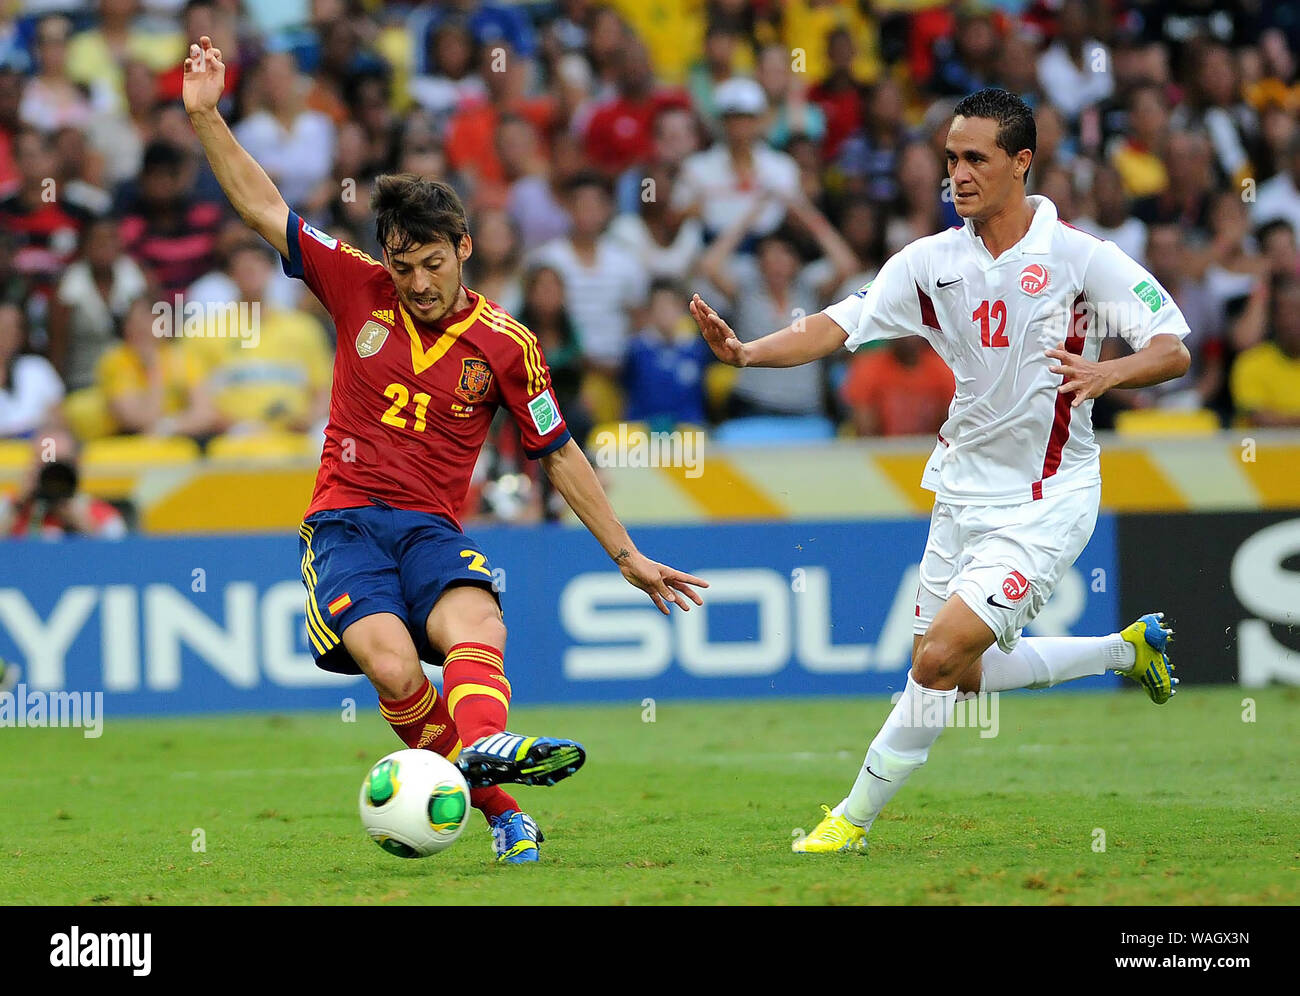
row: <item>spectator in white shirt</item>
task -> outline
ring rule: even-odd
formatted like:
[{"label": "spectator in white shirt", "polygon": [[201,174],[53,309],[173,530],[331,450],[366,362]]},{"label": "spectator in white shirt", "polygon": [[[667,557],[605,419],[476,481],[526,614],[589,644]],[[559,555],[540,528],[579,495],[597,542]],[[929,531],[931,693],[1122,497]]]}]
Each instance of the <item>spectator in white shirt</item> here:
[{"label": "spectator in white shirt", "polygon": [[592,369],[616,377],[625,355],[635,312],[644,306],[648,291],[647,273],[636,258],[605,232],[612,212],[612,194],[606,182],[596,174],[586,173],[573,178],[566,187],[566,205],[572,219],[571,234],[542,245],[530,258],[529,265],[545,264],[555,269],[564,279],[567,307],[579,328],[585,359]]},{"label": "spectator in white shirt", "polygon": [[1203,132],[1210,140],[1219,172],[1225,181],[1236,184],[1251,173],[1251,163],[1247,148],[1255,143],[1259,132],[1259,122],[1255,111],[1239,98],[1240,86],[1236,67],[1231,50],[1221,44],[1209,44],[1195,54],[1190,89],[1185,100],[1171,115],[1171,127],[1176,130],[1195,130]]},{"label": "spectator in white shirt", "polygon": [[[231,274],[231,264],[235,255],[242,249],[252,246],[260,247],[261,243],[242,222],[236,219],[224,224],[218,236],[214,254],[220,264],[191,283],[184,293],[186,302],[196,302],[205,306],[224,305],[241,300],[239,289]],[[274,267],[263,299],[270,308],[289,311],[296,310],[303,296],[301,281],[285,275],[281,267]]]},{"label": "spectator in white shirt", "polygon": [[684,281],[690,273],[703,247],[703,230],[700,221],[693,217],[685,218],[671,207],[672,170],[667,164],[646,167],[645,178],[648,182],[638,203],[639,211],[619,214],[610,226],[610,235],[636,256],[642,266],[651,278],[662,278]]},{"label": "spectator in white shirt", "polygon": [[1286,221],[1294,231],[1300,231],[1300,131],[1293,138],[1289,147],[1285,167],[1270,179],[1259,185],[1257,198],[1252,211],[1252,222],[1257,226],[1276,220]]},{"label": "spectator in white shirt", "polygon": [[305,80],[300,76],[293,56],[288,53],[273,53],[266,56],[259,70],[263,108],[250,115],[234,127],[235,136],[248,152],[266,171],[290,207],[298,207],[305,201],[319,182],[330,174],[334,155],[335,128],[328,116],[305,106]]},{"label": "spectator in white shirt", "polygon": [[511,221],[518,230],[522,248],[526,252],[568,233],[570,218],[556,195],[556,180],[554,164],[543,149],[535,126],[525,117],[505,113],[499,120],[496,131],[497,152],[506,174],[508,184],[505,207]]},{"label": "spectator in white shirt", "polygon": [[477,73],[475,43],[470,30],[462,19],[451,16],[430,34],[427,53],[428,74],[414,76],[409,86],[412,98],[423,108],[433,113],[441,126],[460,108],[473,101],[488,99],[488,90],[481,76]]},{"label": "spectator in white shirt", "polygon": [[[793,198],[800,190],[799,165],[789,156],[771,149],[761,139],[768,102],[761,86],[752,80],[738,77],[723,82],[714,92],[715,104],[721,118],[724,140],[686,159],[674,188],[672,206],[679,211],[698,214],[709,238],[715,237],[749,212],[754,203],[766,192]],[[777,229],[785,212],[780,201],[772,201],[756,214],[740,249],[751,248],[746,244]]]},{"label": "spectator in white shirt", "polygon": [[1073,122],[1084,108],[1103,102],[1113,91],[1109,51],[1101,42],[1088,36],[1089,6],[1082,0],[1064,0],[1059,15],[1057,40],[1042,53],[1038,60],[1038,79],[1047,98]]},{"label": "spectator in white shirt", "polygon": [[[762,335],[765,328],[782,327],[820,310],[832,292],[850,275],[861,270],[862,262],[825,217],[801,195],[790,197],[767,194],[715,241],[700,259],[698,270],[726,298],[736,336],[746,343]],[[747,367],[739,371],[728,406],[729,417],[756,415],[815,415],[825,411],[824,362],[818,361],[788,368]],[[824,256],[812,263],[804,264],[785,227],[760,239],[753,257],[734,253],[752,215],[763,210],[771,198],[785,217],[811,235]]]},{"label": "spectator in white shirt", "polygon": [[1123,182],[1118,170],[1110,162],[1103,162],[1097,167],[1091,191],[1091,209],[1088,215],[1071,221],[1075,226],[1101,239],[1115,242],[1126,255],[1144,265],[1147,236],[1146,224],[1131,215],[1131,204],[1125,192]]},{"label": "spectator in white shirt", "polygon": [[[19,114],[24,122],[44,132],[51,132],[66,126],[84,128],[92,119],[95,109],[82,90],[67,75],[67,51],[72,22],[62,16],[49,16],[40,21],[36,29],[36,50],[39,72],[27,84],[23,92]],[[108,111],[112,101],[104,98],[100,111]]]},{"label": "spectator in white shirt", "polygon": [[3,302],[0,306],[0,438],[19,438],[28,436],[47,421],[63,398],[64,388],[54,367],[42,356],[22,353],[24,338],[21,309],[15,304]]},{"label": "spectator in white shirt", "polygon": [[96,365],[103,352],[115,343],[115,334],[132,300],[145,292],[148,281],[137,263],[122,251],[117,218],[103,217],[93,221],[83,230],[79,257],[64,273],[52,303],[49,324],[51,360],[63,376],[70,391],[88,387],[94,383]]}]

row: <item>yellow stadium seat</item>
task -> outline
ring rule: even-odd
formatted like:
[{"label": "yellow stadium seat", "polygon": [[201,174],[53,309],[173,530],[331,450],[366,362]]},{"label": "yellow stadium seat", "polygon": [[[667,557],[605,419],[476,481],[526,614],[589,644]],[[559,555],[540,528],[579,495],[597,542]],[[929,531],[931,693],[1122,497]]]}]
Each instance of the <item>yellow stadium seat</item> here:
[{"label": "yellow stadium seat", "polygon": [[1212,435],[1220,429],[1220,423],[1216,413],[1206,409],[1180,410],[1155,408],[1128,410],[1118,413],[1115,422],[1116,433],[1126,436],[1189,436]]},{"label": "yellow stadium seat", "polygon": [[72,392],[64,399],[62,407],[64,418],[75,437],[83,443],[111,435],[116,428],[116,423],[109,411],[107,401],[100,388],[91,387]]},{"label": "yellow stadium seat", "polygon": [[199,448],[193,440],[183,437],[116,436],[95,440],[87,444],[82,455],[81,462],[84,469],[89,472],[109,468],[127,466],[160,467],[179,466],[195,462],[199,459]]},{"label": "yellow stadium seat", "polygon": [[295,433],[266,433],[264,434],[223,436],[212,439],[207,449],[207,456],[214,461],[242,461],[277,462],[307,458],[320,458],[323,441],[315,436]]},{"label": "yellow stadium seat", "polygon": [[581,396],[596,423],[615,421],[620,419],[624,411],[625,401],[621,388],[615,380],[606,374],[597,372],[588,372],[584,377],[581,388]]},{"label": "yellow stadium seat", "polygon": [[706,368],[704,382],[707,401],[711,409],[718,411],[724,409],[733,389],[739,372],[738,368],[722,363],[712,363]]},{"label": "yellow stadium seat", "polygon": [[19,470],[24,469],[34,461],[32,445],[29,441],[21,440],[0,440],[0,472]]}]

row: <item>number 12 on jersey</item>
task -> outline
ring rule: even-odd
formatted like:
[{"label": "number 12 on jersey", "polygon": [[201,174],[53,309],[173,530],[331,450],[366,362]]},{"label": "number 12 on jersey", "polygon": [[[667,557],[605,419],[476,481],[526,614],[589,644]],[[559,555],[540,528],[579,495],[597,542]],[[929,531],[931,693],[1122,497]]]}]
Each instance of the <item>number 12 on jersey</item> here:
[{"label": "number 12 on jersey", "polygon": [[1006,348],[1011,344],[1005,333],[1007,318],[1007,309],[1004,301],[1000,299],[992,302],[986,300],[972,313],[972,321],[979,322],[981,331],[981,346],[991,348]]}]

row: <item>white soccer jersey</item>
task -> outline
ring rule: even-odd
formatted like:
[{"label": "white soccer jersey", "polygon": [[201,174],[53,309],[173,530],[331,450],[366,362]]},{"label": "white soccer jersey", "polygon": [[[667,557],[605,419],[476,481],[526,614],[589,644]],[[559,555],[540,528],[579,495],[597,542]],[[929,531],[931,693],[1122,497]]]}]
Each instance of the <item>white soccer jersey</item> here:
[{"label": "white soccer jersey", "polygon": [[1099,451],[1091,426],[1092,400],[1072,409],[1072,395],[1057,394],[1063,376],[1049,372],[1056,362],[1043,353],[1064,343],[1066,350],[1096,361],[1104,334],[1121,334],[1136,351],[1158,334],[1188,335],[1189,329],[1179,309],[1153,276],[1110,241],[1103,241],[1059,221],[1054,204],[1043,196],[1030,196],[1036,214],[1024,239],[994,260],[968,219],[964,226],[912,242],[886,262],[875,279],[852,296],[825,309],[825,313],[848,333],[846,347],[852,351],[865,342],[921,334],[953,371],[957,389],[921,483],[944,503],[994,505],[1021,503],[1099,483]]}]

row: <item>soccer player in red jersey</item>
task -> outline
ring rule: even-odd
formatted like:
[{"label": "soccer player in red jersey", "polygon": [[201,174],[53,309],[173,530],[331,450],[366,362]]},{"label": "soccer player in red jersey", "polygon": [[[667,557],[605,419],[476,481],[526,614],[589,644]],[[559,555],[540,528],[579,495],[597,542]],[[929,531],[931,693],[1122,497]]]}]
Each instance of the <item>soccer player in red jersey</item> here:
[{"label": "soccer player in red jersey", "polygon": [[[462,266],[473,250],[463,208],[448,185],[408,175],[379,177],[373,199],[383,263],[317,230],[292,213],[265,172],[236,141],[217,109],[225,72],[220,53],[206,36],[190,47],[183,83],[184,103],[216,176],[241,218],[280,252],[287,272],[304,280],[331,313],[338,335],[329,420],[315,491],[300,530],[301,566],[307,597],[307,631],[319,667],[344,673],[365,673],[378,692],[381,712],[408,747],[434,750],[457,763],[471,787],[471,800],[487,817],[499,861],[537,861],[541,833],[500,784],[551,784],[577,771],[586,756],[580,743],[556,738],[523,736],[505,732],[510,694],[503,661],[506,632],[487,556],[461,530],[456,518],[495,410],[505,405],[520,428],[527,454],[540,460],[551,481],[633,585],[645,591],[662,612],[703,603],[694,588],[706,582],[641,555],[617,518],[583,452],[570,435],[552,392],[547,364],[534,335],[502,309],[461,284]],[[444,665],[441,697],[420,668],[420,659]]]}]

